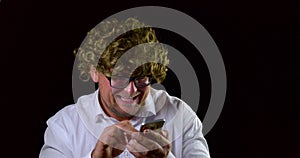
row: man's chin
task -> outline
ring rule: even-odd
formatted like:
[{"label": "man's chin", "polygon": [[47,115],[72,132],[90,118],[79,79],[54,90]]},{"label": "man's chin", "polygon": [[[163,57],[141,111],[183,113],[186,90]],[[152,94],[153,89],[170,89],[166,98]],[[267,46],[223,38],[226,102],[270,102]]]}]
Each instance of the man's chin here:
[{"label": "man's chin", "polygon": [[135,116],[142,106],[143,105],[139,104],[140,99],[141,98],[137,97],[130,99],[123,98],[119,96],[115,96],[115,100],[117,104],[120,109],[121,110],[125,113],[127,113],[127,115]]},{"label": "man's chin", "polygon": [[125,105],[119,105],[120,108],[123,112],[129,114],[127,115],[135,116],[137,112],[138,112],[141,107],[141,105],[137,104],[129,104]]},{"label": "man's chin", "polygon": [[138,112],[141,107],[141,105],[137,104],[118,104],[118,105],[120,109],[124,115],[133,116],[135,116],[137,112]]}]

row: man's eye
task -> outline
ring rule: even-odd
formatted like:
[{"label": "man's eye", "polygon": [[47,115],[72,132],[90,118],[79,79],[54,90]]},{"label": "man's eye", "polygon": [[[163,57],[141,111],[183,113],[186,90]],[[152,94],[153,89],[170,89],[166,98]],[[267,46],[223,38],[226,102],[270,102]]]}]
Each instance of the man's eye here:
[{"label": "man's eye", "polygon": [[147,77],[143,77],[141,78],[140,78],[135,79],[139,82],[147,82],[148,78]]}]

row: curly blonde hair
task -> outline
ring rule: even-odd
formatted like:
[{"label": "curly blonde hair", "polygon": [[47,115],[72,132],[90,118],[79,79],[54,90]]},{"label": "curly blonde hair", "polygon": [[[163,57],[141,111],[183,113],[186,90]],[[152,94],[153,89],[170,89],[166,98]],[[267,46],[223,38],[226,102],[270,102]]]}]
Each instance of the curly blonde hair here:
[{"label": "curly blonde hair", "polygon": [[[88,81],[90,77],[89,73],[91,65],[95,66],[97,70],[107,76],[112,76],[112,69],[116,72],[121,72],[134,67],[134,72],[130,75],[135,76],[148,76],[160,83],[166,78],[167,65],[170,61],[167,57],[168,51],[165,47],[158,42],[154,29],[141,22],[136,18],[131,17],[123,21],[118,21],[117,19],[107,20],[102,22],[90,31],[88,32],[87,36],[79,49],[75,53],[79,58],[79,63],[78,68],[80,72],[80,78],[84,81]],[[131,53],[124,53],[128,51]]]}]

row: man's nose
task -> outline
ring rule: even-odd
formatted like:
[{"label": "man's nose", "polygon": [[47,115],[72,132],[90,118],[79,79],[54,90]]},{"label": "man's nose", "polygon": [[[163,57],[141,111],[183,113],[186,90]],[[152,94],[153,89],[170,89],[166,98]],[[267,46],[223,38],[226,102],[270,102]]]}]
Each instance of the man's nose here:
[{"label": "man's nose", "polygon": [[137,90],[136,85],[135,87],[134,81],[130,81],[128,85],[124,88],[124,91],[128,92],[130,95],[136,92]]}]

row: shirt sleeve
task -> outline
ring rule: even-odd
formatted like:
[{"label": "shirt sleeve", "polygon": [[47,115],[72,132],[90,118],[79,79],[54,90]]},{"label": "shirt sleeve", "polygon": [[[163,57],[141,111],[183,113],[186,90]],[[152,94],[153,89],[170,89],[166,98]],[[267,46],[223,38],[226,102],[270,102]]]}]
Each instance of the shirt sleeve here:
[{"label": "shirt sleeve", "polygon": [[49,123],[44,135],[44,144],[40,151],[39,158],[91,158],[92,148],[90,151],[83,155],[74,155],[73,149],[71,141],[72,140],[70,134],[67,133],[69,132],[65,126],[52,122],[50,123]]},{"label": "shirt sleeve", "polygon": [[202,132],[202,124],[200,120],[196,115],[192,120],[187,123],[188,124],[184,127],[183,144],[183,152],[182,150],[183,157],[196,158],[210,158],[210,156],[208,146],[206,140],[203,135]]},{"label": "shirt sleeve", "polygon": [[72,154],[71,149],[69,143],[70,140],[69,140],[65,129],[62,127],[53,123],[48,123],[48,126],[45,132],[44,137],[44,144],[40,152],[39,158],[72,158]]}]

